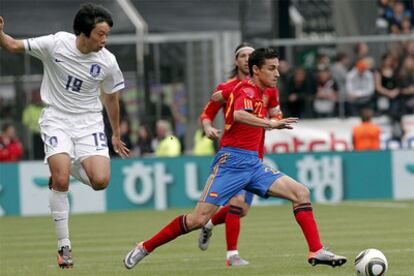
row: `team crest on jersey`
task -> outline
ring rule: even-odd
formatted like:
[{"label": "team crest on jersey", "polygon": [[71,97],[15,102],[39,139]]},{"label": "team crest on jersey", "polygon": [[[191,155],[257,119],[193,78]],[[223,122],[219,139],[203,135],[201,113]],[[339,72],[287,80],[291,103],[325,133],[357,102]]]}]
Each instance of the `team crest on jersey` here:
[{"label": "team crest on jersey", "polygon": [[91,76],[95,78],[98,76],[99,76],[100,72],[101,72],[101,68],[100,65],[96,64],[92,64],[94,65],[91,65],[90,72]]}]

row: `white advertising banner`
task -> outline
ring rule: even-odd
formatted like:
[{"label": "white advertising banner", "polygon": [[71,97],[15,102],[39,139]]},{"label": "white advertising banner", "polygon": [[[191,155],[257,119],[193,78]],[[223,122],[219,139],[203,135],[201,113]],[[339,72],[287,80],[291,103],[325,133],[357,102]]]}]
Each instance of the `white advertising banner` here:
[{"label": "white advertising banner", "polygon": [[393,182],[393,191],[394,199],[414,199],[414,156],[413,151],[408,151],[398,150],[392,152],[392,160]]},{"label": "white advertising banner", "polygon": [[[40,162],[22,162],[19,164],[20,190],[20,209],[22,215],[41,215],[50,213],[49,204],[49,198],[48,179],[50,174],[48,166]],[[105,191],[95,191],[89,187],[76,181],[71,181],[70,186],[69,199],[71,213],[105,212],[106,208]]]},{"label": "white advertising banner", "polygon": [[[266,131],[265,144],[265,149],[267,153],[307,152],[324,151],[337,151],[352,150],[352,128],[360,123],[360,119],[356,117],[344,119],[333,118],[327,119],[309,119],[301,120],[296,124],[292,130],[278,130]],[[401,141],[393,140],[392,135],[393,126],[387,117],[379,117],[374,119],[373,122],[379,125],[381,129],[381,149],[414,148],[414,115],[403,116],[401,122],[401,126],[404,131],[404,135]]]}]

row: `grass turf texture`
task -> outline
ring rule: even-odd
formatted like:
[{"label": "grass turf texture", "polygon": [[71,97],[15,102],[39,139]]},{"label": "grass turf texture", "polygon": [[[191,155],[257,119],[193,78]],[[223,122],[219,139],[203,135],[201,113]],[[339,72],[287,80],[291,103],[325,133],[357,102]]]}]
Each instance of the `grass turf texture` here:
[{"label": "grass turf texture", "polygon": [[0,217],[0,275],[142,275],[319,275],[355,275],[353,263],[355,256],[362,250],[368,248],[376,248],[382,251],[388,259],[389,265],[388,275],[414,275],[413,263],[414,255],[414,201],[396,202],[363,201],[365,202],[346,202],[336,205],[314,205],[315,214],[323,241],[329,245],[334,252],[348,257],[348,263],[338,269],[325,266],[312,267],[307,262],[307,246],[299,227],[294,219],[290,205],[259,207],[252,207],[249,214],[242,222],[239,249],[241,256],[251,262],[249,266],[229,268],[225,266],[225,255],[226,251],[223,225],[216,227],[208,250],[203,252],[198,249],[198,231],[193,232],[157,249],[131,271],[125,269],[122,262],[124,256],[133,247],[134,243],[150,237],[177,215],[188,212],[187,210],[117,212],[103,214],[81,215],[72,215],[70,219],[71,237],[75,265],[73,269],[62,271],[56,264],[56,248],[54,228],[50,217]]}]

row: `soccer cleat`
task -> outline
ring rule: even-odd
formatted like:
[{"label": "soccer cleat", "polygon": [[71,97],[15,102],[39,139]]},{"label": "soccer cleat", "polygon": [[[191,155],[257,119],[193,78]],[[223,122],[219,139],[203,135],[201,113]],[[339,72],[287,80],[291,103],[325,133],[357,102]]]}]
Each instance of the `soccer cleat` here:
[{"label": "soccer cleat", "polygon": [[310,252],[308,258],[308,262],[313,266],[320,264],[328,265],[333,267],[340,266],[346,263],[347,262],[347,258],[346,257],[337,255],[331,252],[324,248],[321,248],[321,249],[315,252]]},{"label": "soccer cleat", "polygon": [[206,228],[207,227],[202,227],[200,231],[199,240],[199,248],[204,251],[205,250],[207,250],[209,244],[210,238],[212,235],[212,229]]},{"label": "soccer cleat", "polygon": [[71,252],[71,248],[70,250],[69,246],[63,246],[58,252],[57,260],[59,267],[63,269],[68,268],[72,268],[73,266],[73,262]]},{"label": "soccer cleat", "polygon": [[141,242],[126,255],[123,261],[125,266],[127,269],[131,269],[136,265],[145,257],[149,254],[143,245],[143,242]]},{"label": "soccer cleat", "polygon": [[243,259],[238,255],[240,254],[234,254],[236,255],[232,255],[228,260],[227,258],[226,265],[229,266],[244,266],[249,264],[249,262]]}]

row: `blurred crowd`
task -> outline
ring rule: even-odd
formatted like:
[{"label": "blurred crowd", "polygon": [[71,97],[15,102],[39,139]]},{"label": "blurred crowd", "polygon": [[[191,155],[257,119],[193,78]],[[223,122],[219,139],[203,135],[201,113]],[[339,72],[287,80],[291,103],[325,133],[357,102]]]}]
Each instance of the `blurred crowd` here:
[{"label": "blurred crowd", "polygon": [[381,31],[393,34],[409,34],[413,32],[414,20],[413,14],[414,6],[413,1],[409,0],[401,1],[403,0],[378,0],[378,16],[376,24],[377,28]]},{"label": "blurred crowd", "polygon": [[[400,123],[401,117],[406,114],[414,114],[414,41],[393,42],[382,55],[381,60],[375,60],[370,53],[370,49],[366,43],[359,43],[354,47],[354,51],[351,56],[344,52],[339,52],[334,59],[325,54],[318,55],[313,68],[306,68],[302,66],[292,67],[286,60],[281,60],[279,69],[280,75],[279,84],[281,108],[285,117],[292,116],[302,118],[358,117],[363,109],[369,108],[373,112],[373,116],[388,116],[393,126],[393,138],[397,139],[403,135]],[[122,139],[131,150],[131,157],[144,156],[171,157],[190,152],[195,155],[213,155],[217,148],[217,142],[209,141],[200,128],[194,133],[194,148],[185,150],[184,136],[177,131],[175,114],[169,105],[163,101],[161,96],[160,103],[153,103],[148,107],[156,119],[151,123],[147,123],[140,117],[141,124],[135,134],[131,132],[130,120],[124,102],[120,102]],[[25,107],[21,116],[24,128],[31,134],[30,144],[24,147],[33,149],[31,155],[24,154],[25,150],[16,134],[16,126],[8,120],[4,120],[0,135],[0,162],[21,160],[23,157],[38,160],[43,158],[43,144],[39,133],[38,120],[42,108],[39,91],[35,90],[31,94],[31,103]],[[402,1],[380,1],[381,4],[387,3],[392,6],[388,8],[406,15],[401,18],[412,18],[410,13],[401,8]],[[13,112],[13,107],[2,106],[0,100],[1,118],[6,118]],[[104,112],[108,141],[112,140],[109,123]],[[394,22],[396,18],[387,16],[383,18],[393,18],[388,22]],[[384,16],[389,13],[384,7]],[[112,148],[110,148],[111,155],[115,156]],[[388,29],[393,32],[393,26]]]},{"label": "blurred crowd", "polygon": [[282,61],[280,65],[280,76],[279,85],[282,109],[285,116],[295,116],[301,118],[313,118],[353,116],[358,116],[362,108],[367,107],[374,109],[376,115],[387,115],[393,118],[414,113],[414,40],[403,43],[395,43],[392,49],[384,53],[378,62],[370,56],[368,45],[364,43],[356,44],[353,60],[345,53],[338,53],[332,63],[326,54],[318,55],[314,69],[305,69],[301,67],[296,67],[292,69],[286,61]]}]

